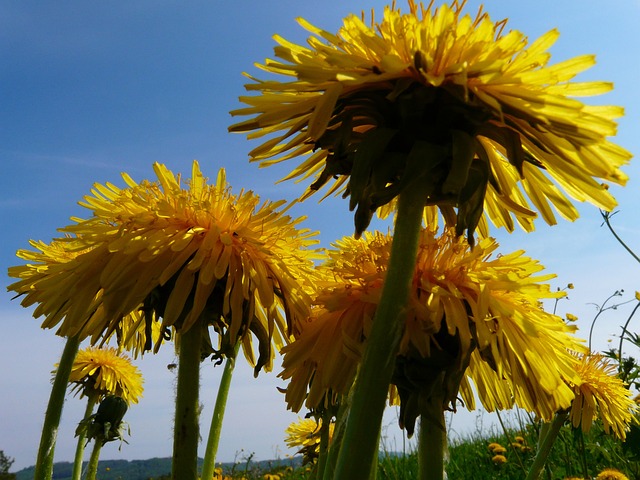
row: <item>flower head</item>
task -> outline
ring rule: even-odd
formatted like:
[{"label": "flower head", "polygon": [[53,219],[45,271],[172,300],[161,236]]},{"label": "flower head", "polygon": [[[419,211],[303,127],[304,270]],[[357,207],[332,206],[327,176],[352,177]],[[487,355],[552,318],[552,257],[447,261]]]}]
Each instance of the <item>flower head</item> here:
[{"label": "flower head", "polygon": [[[62,298],[60,305],[52,305],[49,300],[50,290],[57,282],[51,278],[59,275],[61,270],[65,270],[68,263],[91,249],[79,238],[70,236],[51,241],[49,244],[41,241],[29,241],[34,250],[21,249],[17,251],[17,256],[29,262],[23,265],[9,267],[9,276],[21,279],[9,286],[9,290],[17,291],[17,296],[23,296],[22,305],[26,307],[38,304],[34,311],[34,318],[45,314],[45,306],[53,313],[48,315],[43,324],[43,328],[51,328],[57,323],[60,313],[70,306],[64,304]],[[116,328],[103,339],[103,343],[108,342],[112,337],[116,337],[119,347],[132,353],[135,358],[144,352],[147,342],[155,341],[162,342],[163,337],[159,324],[155,323],[149,332],[142,316],[139,311],[133,311],[122,317]],[[91,324],[104,322],[104,310],[98,309],[86,312],[86,322]],[[96,300],[102,296],[103,290],[96,292]],[[92,341],[97,341],[97,335]],[[57,333],[63,335],[61,331]]]},{"label": "flower head", "polygon": [[276,35],[275,60],[268,59],[259,67],[268,73],[291,78],[286,81],[252,79],[246,88],[261,95],[240,97],[247,106],[230,113],[253,117],[229,128],[236,132],[250,132],[250,138],[271,137],[251,152],[251,158],[267,165],[310,153],[285,179],[314,177],[310,192],[332,181],[329,193],[342,191],[356,210],[356,232],[364,230],[375,210],[389,202],[412,181],[422,182],[426,204],[439,206],[447,218],[455,218],[458,232],[475,230],[484,211],[495,225],[513,229],[515,219],[525,230],[532,230],[534,213],[527,197],[548,224],[556,221],[552,205],[562,217],[574,220],[579,213],[556,185],[562,187],[570,197],[609,210],[617,203],[600,180],[624,185],[628,177],[618,169],[630,159],[630,153],[606,140],[616,132],[615,118],[624,113],[620,107],[584,105],[577,97],[599,95],[613,88],[608,82],[572,82],[575,76],[595,64],[592,54],[549,65],[549,49],[560,35],[553,29],[532,43],[516,29],[505,32],[506,20],[495,22],[481,9],[475,17],[463,13],[464,2],[427,8],[410,0],[408,14],[393,6],[385,8],[381,22],[349,15],[336,35],[297,19],[310,34],[308,46],[296,45]]},{"label": "flower head", "polygon": [[496,454],[498,455],[494,455],[491,460],[495,464],[502,464],[507,463],[507,459],[504,455],[500,454]]},{"label": "flower head", "polygon": [[627,476],[618,470],[613,468],[605,468],[596,476],[596,480],[630,480]]},{"label": "flower head", "polygon": [[[289,448],[299,448],[298,453],[303,453],[304,457],[304,463],[312,462],[319,455],[322,429],[322,419],[317,421],[313,418],[298,418],[298,421],[290,424],[287,428],[285,442]],[[333,435],[334,427],[334,423],[329,423],[329,442]]]},{"label": "flower head", "polygon": [[138,402],[143,390],[142,384],[143,380],[140,371],[134,366],[126,355],[120,354],[113,348],[101,348],[89,347],[79,351],[74,361],[70,375],[69,380],[76,392],[83,396],[103,398],[109,395],[119,396],[129,404]]},{"label": "flower head", "polygon": [[[36,313],[47,317],[43,326],[50,327],[60,324],[59,331],[64,335],[96,336],[107,335],[117,329],[123,317],[137,311],[142,312],[147,328],[157,319],[162,318],[162,329],[186,330],[195,325],[211,325],[220,336],[217,350],[213,345],[203,354],[226,355],[238,341],[242,341],[245,354],[256,367],[256,374],[265,364],[269,369],[273,358],[272,340],[278,349],[308,313],[308,299],[305,289],[317,253],[306,248],[315,243],[312,232],[297,227],[303,218],[293,220],[278,210],[284,202],[263,202],[252,192],[231,193],[224,170],[220,170],[215,184],[209,185],[199,169],[198,163],[194,161],[191,178],[183,188],[180,176],[176,176],[163,165],[154,164],[157,182],[144,181],[139,184],[123,173],[128,188],[96,184],[92,193],[80,204],[92,210],[92,216],[62,230],[75,235],[88,250],[68,262],[50,267],[46,282],[40,282],[35,290],[26,293],[26,301],[40,303]],[[259,340],[259,356],[256,362],[249,331]]]},{"label": "flower head", "polygon": [[579,428],[588,433],[594,420],[600,418],[606,433],[611,433],[624,440],[630,424],[634,419],[633,414],[640,411],[640,407],[633,401],[632,394],[616,374],[615,366],[604,357],[600,355],[582,355],[576,369],[580,380],[572,385],[575,395],[570,411],[570,420],[574,427]]},{"label": "flower head", "polygon": [[[497,245],[493,239],[484,239],[472,250],[465,240],[449,231],[438,237],[433,230],[424,229],[421,236],[412,292],[406,312],[405,327],[393,379],[401,399],[401,423],[412,429],[417,412],[404,406],[416,404],[416,399],[436,390],[444,395],[443,408],[454,408],[465,373],[476,383],[481,400],[494,408],[510,408],[515,403],[550,419],[560,406],[569,407],[573,393],[563,379],[575,379],[575,359],[566,349],[582,349],[581,343],[570,334],[574,329],[539,307],[539,302],[562,294],[551,290],[545,282],[553,275],[539,275],[542,266],[519,252],[492,257]],[[362,240],[346,238],[335,244],[336,249],[329,252],[330,260],[322,267],[333,274],[333,278],[320,283],[313,316],[293,343],[284,348],[283,371],[280,376],[290,380],[286,394],[289,407],[297,412],[304,402],[310,408],[335,401],[337,396],[347,393],[352,383],[380,296],[390,250],[391,236],[367,232]],[[488,386],[499,381],[504,403],[496,407],[493,397],[482,398],[484,394],[495,390]],[[472,367],[478,364],[492,375],[485,383]],[[460,392],[466,405],[473,405],[473,395],[465,390]]]}]

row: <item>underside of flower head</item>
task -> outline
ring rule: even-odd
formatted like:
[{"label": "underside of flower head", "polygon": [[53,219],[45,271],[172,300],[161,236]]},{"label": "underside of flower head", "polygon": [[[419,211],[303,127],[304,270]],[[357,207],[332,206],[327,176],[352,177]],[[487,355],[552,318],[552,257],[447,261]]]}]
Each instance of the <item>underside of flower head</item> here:
[{"label": "underside of flower head", "polygon": [[427,8],[410,1],[408,14],[393,6],[385,8],[382,21],[368,23],[355,15],[347,16],[336,35],[298,19],[311,34],[305,47],[276,36],[275,58],[257,66],[270,74],[293,78],[289,81],[251,79],[246,88],[260,95],[240,97],[247,106],[231,113],[253,117],[229,128],[234,132],[249,132],[249,138],[268,138],[251,152],[251,158],[266,165],[302,156],[307,157],[284,178],[314,179],[306,195],[328,183],[328,194],[339,192],[350,198],[350,208],[355,210],[356,233],[362,233],[376,210],[392,201],[410,182],[421,182],[425,205],[437,205],[456,226],[457,233],[474,232],[484,213],[495,225],[513,229],[516,222],[529,232],[537,210],[547,223],[556,223],[555,211],[571,221],[579,215],[568,197],[589,202],[609,211],[616,203],[602,181],[625,184],[627,176],[618,169],[630,159],[630,154],[606,139],[616,133],[615,118],[623,114],[620,107],[586,105],[576,98],[606,93],[613,86],[606,82],[572,82],[574,76],[594,65],[594,56],[584,55],[549,66],[549,48],[559,36],[553,29],[532,43],[519,31],[505,31],[506,20],[494,22],[481,9],[475,17],[463,14],[464,2]]},{"label": "underside of flower head", "polygon": [[[555,412],[570,405],[573,393],[566,380],[576,380],[575,360],[569,349],[582,350],[581,342],[572,335],[574,328],[566,325],[561,318],[541,310],[539,302],[563,294],[551,291],[547,282],[553,275],[541,274],[542,266],[520,252],[493,257],[497,245],[493,239],[484,239],[473,249],[451,230],[437,237],[434,230],[426,229],[422,233],[403,335],[392,381],[399,394],[401,406],[400,419],[402,426],[412,433],[420,405],[431,400],[437,391],[444,409],[455,409],[460,391],[466,404],[473,407],[473,399],[467,400],[468,376],[474,381],[482,401],[492,382],[500,384],[496,399],[486,398],[487,404],[496,408],[511,408],[515,403],[545,418],[551,418]],[[387,235],[366,233],[363,240],[347,238],[336,244],[325,267],[328,280],[319,283],[319,291],[312,317],[295,341],[284,348],[283,371],[279,376],[290,380],[286,393],[289,408],[297,412],[304,402],[309,409],[335,402],[350,389],[370,330],[386,273],[391,237]]]},{"label": "underside of flower head", "polygon": [[[162,319],[162,329],[212,328],[218,335],[219,342],[213,342],[207,335],[202,355],[226,356],[238,341],[242,341],[245,354],[258,371],[265,365],[270,368],[273,356],[272,341],[279,349],[296,330],[298,321],[307,316],[309,299],[305,290],[317,252],[308,248],[316,242],[312,232],[297,227],[303,219],[292,219],[278,210],[284,202],[263,202],[252,191],[232,194],[222,168],[215,184],[209,185],[194,161],[192,175],[185,188],[177,177],[162,164],[153,166],[159,181],[135,183],[128,175],[122,175],[129,188],[96,184],[92,192],[81,204],[92,211],[92,216],[62,230],[74,235],[86,250],[67,262],[49,266],[45,277],[19,292],[26,294],[23,303],[39,303],[35,315],[46,315],[43,328],[58,326],[60,335],[99,338],[110,335],[119,328],[122,318],[136,311],[150,333],[154,321]],[[252,346],[252,336],[259,341],[257,361]]]}]

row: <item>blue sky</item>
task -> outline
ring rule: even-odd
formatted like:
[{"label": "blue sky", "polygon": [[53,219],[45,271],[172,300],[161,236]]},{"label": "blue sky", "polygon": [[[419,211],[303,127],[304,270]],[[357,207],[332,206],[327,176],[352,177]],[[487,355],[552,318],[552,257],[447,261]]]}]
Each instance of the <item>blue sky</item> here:
[{"label": "blue sky", "polygon": [[[265,199],[295,198],[305,186],[291,183],[274,184],[289,168],[289,164],[264,170],[248,162],[247,153],[253,146],[240,135],[227,134],[227,128],[233,121],[228,112],[241,106],[236,97],[244,93],[242,72],[258,73],[253,64],[271,56],[274,33],[301,43],[307,36],[294,20],[299,15],[328,30],[335,31],[346,14],[374,8],[380,13],[383,2],[326,0],[319,9],[317,2],[246,0],[242,2],[183,2],[159,0],[112,4],[72,1],[50,3],[26,0],[0,3],[0,160],[4,173],[0,179],[0,218],[3,234],[0,262],[3,270],[19,262],[14,251],[27,247],[29,238],[49,241],[71,216],[85,214],[77,204],[94,182],[122,184],[119,173],[125,171],[138,180],[152,176],[151,164],[156,161],[188,174],[192,159],[198,159],[205,174],[212,178],[224,166],[233,189],[253,189]],[[605,11],[600,1],[543,0],[536,2],[487,1],[486,9],[494,20],[510,17],[508,27],[521,30],[532,39],[557,26],[562,35],[552,50],[554,62],[585,53],[596,53],[598,64],[579,78],[614,81],[616,90],[592,102],[625,105],[628,114],[621,119],[617,142],[634,153],[640,151],[637,53],[640,49],[640,2],[633,0],[610,2]],[[64,343],[51,332],[39,329],[40,323],[5,291],[11,280],[4,276],[0,296],[1,353],[0,449],[15,459],[14,470],[33,465],[49,389],[50,374]],[[551,228],[541,225],[534,234],[494,232],[506,251],[523,248],[558,275],[557,287],[575,283],[570,300],[561,302],[559,311],[577,314],[584,329],[595,312],[592,303],[600,303],[616,289],[624,289],[632,297],[639,267],[600,225],[600,215],[594,207],[581,205],[582,218],[574,224],[564,223]],[[285,427],[297,416],[286,411],[275,372],[253,379],[249,368],[241,366],[234,377],[219,457],[224,462],[254,452],[259,460],[289,454],[282,440]],[[126,415],[133,434],[119,452],[113,444],[104,449],[103,458],[145,458],[170,455],[174,376],[165,366],[174,360],[170,346],[156,356],[147,356],[136,362],[145,376],[145,397]],[[307,227],[320,231],[323,246],[352,232],[352,220],[343,200],[331,199],[319,205],[313,199],[296,208],[294,215],[308,215]],[[638,212],[640,170],[633,161],[625,170],[631,178],[625,189],[613,189],[620,203],[620,213],[614,217],[619,233],[640,251]],[[74,445],[73,432],[85,405],[72,397],[65,407],[55,460],[72,460]],[[203,435],[207,430],[221,369],[208,364],[203,369]],[[622,307],[603,316],[596,328],[597,348],[607,348],[607,338],[618,332],[630,309]],[[475,428],[475,414],[458,415],[453,428],[460,433]],[[386,420],[391,441],[400,446],[391,410]],[[467,11],[475,14],[479,1],[468,1]]]}]

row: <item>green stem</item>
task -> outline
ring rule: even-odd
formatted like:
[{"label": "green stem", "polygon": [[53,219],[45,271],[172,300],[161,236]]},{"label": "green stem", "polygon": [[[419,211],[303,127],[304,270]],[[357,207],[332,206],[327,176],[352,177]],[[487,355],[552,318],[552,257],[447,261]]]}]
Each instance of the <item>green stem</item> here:
[{"label": "green stem", "polygon": [[608,228],[612,234],[615,238],[632,257],[638,262],[640,262],[640,258],[618,235],[613,228],[610,222],[610,219],[613,214],[610,212],[606,212],[600,209],[600,212]]},{"label": "green stem", "polygon": [[551,424],[546,424],[548,427],[541,429],[541,435],[537,454],[526,478],[526,480],[537,480],[539,477],[553,446],[561,428],[568,416],[568,413],[557,413]]},{"label": "green stem", "polygon": [[54,452],[57,434],[63,407],[69,377],[80,343],[78,336],[74,336],[67,339],[55,376],[45,416],[39,448],[35,467],[34,480],[48,480],[52,479]]},{"label": "green stem", "polygon": [[187,332],[181,332],[179,340],[179,350],[177,388],[174,433],[172,470],[172,480],[198,480],[197,463],[197,452],[199,437],[199,424],[198,420],[199,400],[199,387],[201,355],[202,325],[197,321]]},{"label": "green stem", "polygon": [[97,472],[99,461],[100,454],[102,446],[102,440],[99,435],[98,437],[94,439],[94,444],[87,468],[87,473],[86,480],[96,480]]},{"label": "green stem", "polygon": [[[78,434],[78,439],[76,448],[75,457],[72,475],[72,480],[81,480],[83,459],[85,446],[86,434],[82,429]],[[99,395],[93,393],[88,395],[88,399],[87,404],[83,418],[83,420],[87,419],[91,415],[99,397]]]},{"label": "green stem", "polygon": [[209,479],[213,478],[215,467],[215,463],[227,401],[229,391],[232,377],[235,365],[235,360],[241,344],[240,339],[236,345],[233,352],[233,357],[227,357],[218,390],[209,432],[201,478],[205,479]]},{"label": "green stem", "polygon": [[381,424],[390,382],[400,341],[404,326],[404,311],[408,300],[414,274],[425,199],[420,185],[416,182],[407,186],[399,197],[397,214],[388,270],[382,293],[354,387],[352,404],[348,416],[344,440],[338,457],[335,475],[335,480],[347,480],[368,479],[377,453]]},{"label": "green stem", "polygon": [[[618,349],[619,373],[623,373],[624,368],[623,367],[623,353],[622,348],[625,337],[627,330],[627,328],[631,320],[640,306],[640,300],[634,308],[629,316],[622,329],[622,332],[620,336],[619,348]],[[626,382],[627,381],[626,377],[621,379]]]},{"label": "green stem", "polygon": [[342,441],[344,437],[344,432],[346,428],[346,419],[351,404],[352,392],[348,395],[342,397],[338,408],[332,441],[329,447],[324,473],[322,477],[317,476],[318,480],[333,480],[338,456],[340,450],[342,445]]},{"label": "green stem", "polygon": [[329,442],[330,440],[329,435],[332,415],[331,410],[327,408],[322,416],[321,437],[320,436],[319,455],[317,465],[317,474],[316,478],[323,479],[326,466],[329,449]]},{"label": "green stem", "polygon": [[444,451],[446,443],[446,432],[442,398],[435,398],[430,401],[421,414],[419,434],[418,456],[419,476],[419,480],[443,480],[444,476]]}]

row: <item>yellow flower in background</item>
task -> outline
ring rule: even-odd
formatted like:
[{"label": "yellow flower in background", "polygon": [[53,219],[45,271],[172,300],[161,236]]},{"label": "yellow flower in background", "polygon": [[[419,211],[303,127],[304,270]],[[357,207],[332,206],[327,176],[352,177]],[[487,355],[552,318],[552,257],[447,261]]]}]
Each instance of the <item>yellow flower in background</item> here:
[{"label": "yellow flower in background", "polygon": [[[66,269],[64,265],[90,250],[82,240],[76,237],[70,236],[55,240],[48,244],[41,241],[29,241],[34,250],[21,249],[16,252],[18,257],[30,263],[22,265],[10,267],[8,271],[10,277],[21,279],[7,288],[17,293],[17,297],[24,296],[21,304],[25,307],[38,304],[34,311],[34,317],[45,315],[44,306],[50,293],[48,289],[56,282],[51,280],[51,275],[59,275],[61,270]],[[133,311],[123,317],[116,328],[104,339],[102,343],[110,341],[112,337],[116,337],[119,348],[129,351],[135,357],[143,353],[145,349],[145,344],[155,341],[161,342],[163,336],[159,323],[154,323],[151,331],[147,331],[143,316],[137,311]],[[89,323],[104,322],[104,310],[87,311],[85,321]],[[54,316],[68,307],[68,303],[59,305],[56,310],[50,306],[50,310]],[[47,318],[43,327],[48,326],[51,319]],[[103,292],[96,292],[96,299],[100,298]]]},{"label": "yellow flower in background", "polygon": [[143,392],[143,378],[138,368],[132,364],[130,359],[125,355],[119,354],[115,348],[103,348],[89,347],[79,351],[74,361],[69,381],[73,385],[72,390],[80,394],[80,399],[84,396],[91,397],[97,395],[100,399],[111,394],[121,398],[129,404],[137,403]]},{"label": "yellow flower in background", "polygon": [[[543,267],[520,251],[493,257],[498,244],[492,239],[484,239],[473,249],[449,230],[439,237],[430,228],[422,231],[413,283],[414,289],[407,308],[404,333],[393,379],[401,400],[401,422],[411,434],[417,412],[415,408],[418,399],[432,391],[444,392],[443,408],[455,408],[461,382],[468,386],[465,374],[478,386],[480,400],[496,407],[493,397],[483,398],[484,394],[494,392],[493,383],[500,381],[503,403],[497,408],[511,408],[514,402],[546,419],[552,418],[556,411],[571,404],[573,392],[565,382],[566,378],[576,381],[575,358],[567,349],[583,350],[582,343],[570,335],[575,329],[565,324],[560,317],[546,313],[538,305],[542,300],[562,296],[563,292],[552,292],[546,281],[554,276],[540,274]],[[332,404],[351,387],[380,296],[390,250],[391,236],[366,232],[363,239],[343,238],[328,254],[330,259],[321,268],[333,273],[333,279],[320,282],[312,318],[294,342],[283,349],[283,370],[279,376],[290,381],[286,391],[286,400],[290,409],[298,411],[304,403],[311,409],[323,404]],[[476,363],[492,374],[486,385],[479,381],[472,368]],[[464,389],[461,394],[466,405],[473,405],[473,395]]]},{"label": "yellow flower in background", "polygon": [[613,468],[605,468],[596,476],[596,480],[630,480],[627,476],[618,470]]},{"label": "yellow flower in background", "polygon": [[[270,370],[273,356],[272,341],[279,349],[308,314],[309,299],[305,291],[317,252],[307,248],[315,243],[314,234],[298,227],[303,218],[293,219],[279,210],[285,201],[260,203],[260,198],[251,191],[232,194],[222,168],[214,185],[209,185],[194,160],[191,179],[182,187],[180,178],[159,163],[153,166],[159,181],[137,183],[123,173],[127,188],[121,189],[111,184],[97,185],[81,204],[92,211],[93,216],[61,230],[77,236],[88,250],[70,261],[50,268],[46,279],[26,294],[25,302],[39,302],[36,314],[47,316],[42,327],[51,328],[59,324],[59,334],[99,337],[109,335],[119,327],[122,318],[134,312],[141,312],[148,329],[154,320],[162,318],[162,332],[171,326],[179,331],[188,329],[202,319],[219,334],[219,344],[211,346],[207,354],[226,355],[240,339],[245,354],[258,372],[263,366]],[[256,361],[249,329],[259,342]]]},{"label": "yellow flower in background", "polygon": [[629,390],[617,375],[616,366],[601,355],[582,355],[576,369],[580,380],[572,385],[575,394],[575,398],[571,405],[569,416],[572,425],[576,428],[580,427],[583,431],[588,432],[594,420],[598,418],[602,421],[605,432],[611,433],[624,440],[630,424],[634,419],[633,415],[640,410],[639,406],[635,403]]},{"label": "yellow flower in background", "polygon": [[503,464],[507,463],[507,459],[504,455],[498,454],[496,455],[494,455],[491,460],[496,464]]},{"label": "yellow flower in background", "polygon": [[[503,448],[500,444],[496,442],[491,442],[487,447],[488,449],[493,452],[497,448]],[[506,451],[506,450],[507,449],[503,450]]]},{"label": "yellow flower in background", "polygon": [[[299,448],[298,453],[302,453],[304,458],[303,463],[309,463],[319,456],[322,428],[322,418],[317,421],[313,418],[299,418],[296,422],[291,423],[287,428],[285,442],[289,448]],[[333,435],[335,423],[329,423],[329,442]]]},{"label": "yellow flower in background", "polygon": [[[311,33],[306,46],[294,44],[276,35],[275,57],[257,67],[284,80],[260,80],[251,76],[246,90],[259,93],[239,98],[247,106],[230,113],[252,117],[229,128],[234,132],[249,132],[249,138],[267,138],[249,154],[264,166],[308,154],[284,179],[315,179],[303,197],[329,183],[329,193],[340,192],[350,197],[350,209],[356,209],[356,232],[363,231],[375,210],[393,200],[411,181],[422,182],[426,205],[438,205],[449,220],[455,219],[458,234],[465,230],[474,231],[484,213],[497,226],[513,230],[515,221],[528,231],[533,230],[534,207],[548,224],[556,223],[554,210],[569,221],[579,216],[569,198],[588,202],[609,211],[617,204],[602,181],[624,185],[628,178],[619,168],[630,160],[630,153],[606,139],[616,134],[616,118],[624,114],[621,107],[583,104],[578,98],[610,92],[612,83],[596,81],[574,82],[574,77],[594,65],[594,55],[583,55],[551,65],[549,49],[560,36],[555,28],[531,43],[523,33],[505,28],[507,20],[493,21],[481,8],[475,17],[463,13],[464,2],[427,8],[410,0],[407,14],[394,5],[385,8],[380,22],[349,15],[335,35],[298,18],[300,25]],[[486,234],[487,224],[482,220],[482,230]]]}]

